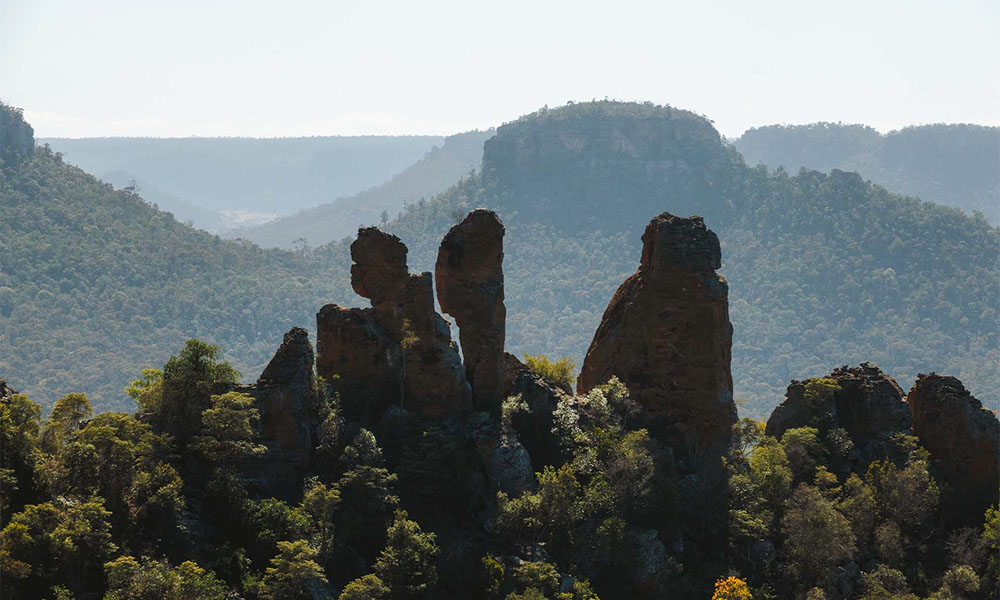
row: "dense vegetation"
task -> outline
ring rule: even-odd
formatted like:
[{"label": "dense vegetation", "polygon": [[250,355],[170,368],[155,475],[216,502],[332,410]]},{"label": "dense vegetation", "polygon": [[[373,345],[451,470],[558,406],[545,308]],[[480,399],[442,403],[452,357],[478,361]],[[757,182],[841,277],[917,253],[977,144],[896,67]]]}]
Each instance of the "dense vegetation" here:
[{"label": "dense vegetation", "polygon": [[854,171],[892,191],[968,211],[981,211],[994,225],[1000,221],[1000,128],[971,125],[931,125],[906,128],[883,135],[867,126],[823,123],[800,126],[769,126],[750,129],[734,143],[750,164],[762,163],[772,168],[783,166],[792,172],[802,167],[824,171],[835,169]]},{"label": "dense vegetation", "polygon": [[340,198],[264,224],[223,232],[223,237],[238,237],[250,240],[264,247],[296,248],[305,245],[315,246],[355,236],[359,227],[383,224],[398,215],[405,205],[432,197],[446,190],[462,177],[479,168],[481,163],[483,142],[494,134],[493,130],[468,132],[448,137],[440,148],[434,147],[423,158],[392,177],[389,181],[361,192],[353,196]]},{"label": "dense vegetation", "polygon": [[[781,397],[786,383],[847,363],[874,361],[907,387],[918,372],[940,371],[958,376],[988,407],[1000,407],[997,303],[1000,296],[1000,234],[980,217],[892,194],[849,173],[787,172],[748,167],[705,119],[685,111],[650,105],[598,102],[545,110],[505,125],[485,145],[483,168],[436,198],[414,202],[385,226],[409,245],[411,271],[432,270],[441,236],[471,208],[486,205],[498,211],[506,225],[507,349],[517,355],[543,353],[580,362],[615,288],[637,267],[641,232],[651,216],[667,210],[682,215],[701,214],[721,239],[734,328],[733,370],[736,396],[745,398],[744,414],[764,417]],[[300,252],[265,251],[249,244],[225,241],[181,225],[126,192],[115,192],[42,148],[29,158],[0,165],[1,245],[0,323],[14,352],[0,356],[0,369],[16,389],[26,390],[45,405],[71,391],[85,390],[99,408],[128,406],[120,390],[139,368],[163,359],[185,338],[198,336],[223,346],[247,379],[254,377],[290,325],[312,327],[314,312],[325,303],[357,304],[348,282],[349,255],[343,241]]]},{"label": "dense vegetation", "polygon": [[498,211],[507,226],[504,267],[508,313],[507,342],[512,351],[582,358],[616,286],[637,268],[641,234],[650,217],[665,210],[682,215],[701,214],[722,242],[722,270],[730,284],[730,312],[734,326],[733,371],[736,396],[745,398],[744,414],[766,417],[788,382],[847,363],[873,360],[907,387],[918,372],[940,371],[957,375],[991,408],[1000,407],[997,303],[1000,298],[1000,233],[981,217],[892,194],[850,173],[803,171],[795,175],[747,166],[702,117],[677,109],[603,102],[542,111],[505,126],[486,145],[482,176],[473,176],[426,205],[412,206],[389,228],[409,244],[416,268],[431,268],[441,234],[467,209],[484,204]]},{"label": "dense vegetation", "polygon": [[431,136],[348,136],[265,139],[235,138],[90,138],[78,139],[50,138],[39,141],[64,154],[65,161],[123,188],[132,178],[151,194],[145,199],[159,203],[164,210],[174,211],[184,220],[192,219],[197,227],[219,231],[225,222],[231,227],[239,223],[239,218],[257,215],[285,215],[355,193],[383,182],[416,161],[443,138]]},{"label": "dense vegetation", "polygon": [[270,357],[284,332],[294,325],[312,323],[316,309],[349,289],[346,268],[316,253],[307,258],[288,251],[264,250],[250,244],[224,240],[180,223],[126,191],[118,191],[67,163],[50,149],[40,147],[16,160],[0,163],[0,262],[0,323],[5,351],[0,355],[0,373],[17,389],[28,390],[47,406],[70,391],[86,390],[99,411],[132,406],[123,389],[139,369],[164,361],[172,349],[194,335],[226,345],[240,371],[254,377]]},{"label": "dense vegetation", "polygon": [[[561,453],[559,459],[542,467],[527,490],[509,495],[486,487],[475,447],[457,424],[390,410],[370,431],[342,417],[338,398],[318,386],[314,398],[321,426],[310,470],[279,498],[261,494],[260,465],[275,453],[256,436],[260,415],[252,397],[233,388],[234,369],[219,359],[218,349],[192,339],[160,369],[144,371],[128,390],[139,406],[137,413],[93,413],[84,394],[61,397],[47,420],[25,394],[5,395],[0,402],[0,429],[4,450],[0,467],[0,583],[5,598],[142,598],[406,600],[452,597],[514,600],[687,597],[750,600],[806,598],[909,599],[988,599],[1000,581],[1000,512],[988,509],[984,519],[941,512],[950,492],[935,480],[925,451],[911,437],[897,436],[893,453],[854,473],[846,464],[852,443],[843,431],[811,426],[788,430],[779,440],[764,435],[763,424],[746,418],[737,424],[726,462],[728,491],[721,499],[727,534],[696,545],[679,543],[698,519],[682,519],[674,454],[646,432],[624,385],[614,379],[584,396],[565,398],[556,409],[550,435]],[[479,428],[500,426],[509,440],[523,403],[506,400],[500,424],[484,413],[469,418]],[[836,382],[817,378],[806,383],[807,397],[832,393]],[[656,553],[656,529],[671,546]],[[658,576],[643,578],[653,564]]]}]

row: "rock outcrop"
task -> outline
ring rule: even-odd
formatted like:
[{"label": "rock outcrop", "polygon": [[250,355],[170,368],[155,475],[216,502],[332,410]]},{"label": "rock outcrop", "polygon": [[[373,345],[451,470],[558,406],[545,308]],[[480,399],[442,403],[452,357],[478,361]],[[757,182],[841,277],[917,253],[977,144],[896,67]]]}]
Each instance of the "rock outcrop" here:
[{"label": "rock outcrop", "polygon": [[806,391],[807,381],[794,381],[788,386],[785,400],[775,408],[767,422],[766,433],[779,439],[789,429],[809,426],[815,427],[824,433],[832,429],[844,429],[854,446],[847,457],[852,471],[863,473],[872,461],[884,457],[902,458],[895,455],[898,450],[891,442],[892,436],[901,433],[910,433],[911,417],[901,388],[895,381],[876,366],[868,363],[863,363],[857,367],[844,366],[834,370],[827,378],[833,380],[840,388],[816,398],[807,398]]},{"label": "rock outcrop", "polygon": [[434,310],[433,287],[431,273],[409,274],[406,262],[407,248],[397,237],[380,231],[376,228],[362,228],[351,248],[353,263],[351,270],[352,286],[358,294],[371,300],[372,309],[348,309],[331,304],[324,307],[317,315],[317,373],[338,391],[347,416],[365,421],[378,417],[390,404],[401,404],[411,412],[441,417],[458,415],[471,405],[471,393],[460,358],[452,343],[447,322]]},{"label": "rock outcrop", "polygon": [[435,270],[438,299],[443,311],[455,318],[460,331],[459,336],[467,378],[471,386],[476,409],[498,414],[503,397],[504,373],[504,351],[506,309],[504,304],[503,249],[504,226],[494,212],[486,209],[473,210],[460,224],[451,228],[442,241],[439,249]]},{"label": "rock outcrop", "polygon": [[259,403],[261,438],[265,443],[271,443],[280,448],[298,465],[306,467],[313,442],[313,432],[316,424],[313,369],[314,357],[307,330],[296,327],[285,334],[281,345],[257,381],[255,389],[256,398]]},{"label": "rock outcrop", "polygon": [[268,450],[253,478],[264,493],[278,498],[297,499],[300,492],[302,476],[309,468],[315,441],[315,432],[318,424],[317,401],[313,371],[314,353],[306,330],[296,327],[285,334],[281,345],[255,384],[246,391],[254,396],[260,415],[260,441],[266,445]]},{"label": "rock outcrop", "polygon": [[651,433],[682,455],[719,453],[727,446],[736,414],[730,373],[732,329],[728,315],[728,286],[715,272],[722,262],[718,237],[705,227],[702,217],[680,218],[665,212],[651,220],[642,237],[643,247],[640,268],[616,290],[586,355],[576,386],[580,395],[616,376],[627,386],[633,399],[639,403]]},{"label": "rock outcrop", "polygon": [[530,369],[512,354],[504,353],[504,390],[503,394],[505,398],[518,397],[526,410],[516,412],[511,416],[509,426],[515,430],[521,442],[529,453],[534,471],[541,472],[546,465],[558,466],[567,458],[559,446],[557,438],[552,432],[554,411],[560,402],[570,396],[561,388]]},{"label": "rock outcrop", "polygon": [[920,374],[906,399],[912,416],[913,431],[923,446],[930,452],[932,463],[937,471],[952,489],[946,500],[954,508],[945,512],[973,524],[981,524],[985,508],[997,503],[1000,486],[1000,423],[994,413],[984,408],[979,401],[969,393],[957,378],[933,374]]},{"label": "rock outcrop", "polygon": [[15,164],[32,154],[34,149],[34,132],[32,127],[24,120],[22,111],[0,104],[0,161]]}]

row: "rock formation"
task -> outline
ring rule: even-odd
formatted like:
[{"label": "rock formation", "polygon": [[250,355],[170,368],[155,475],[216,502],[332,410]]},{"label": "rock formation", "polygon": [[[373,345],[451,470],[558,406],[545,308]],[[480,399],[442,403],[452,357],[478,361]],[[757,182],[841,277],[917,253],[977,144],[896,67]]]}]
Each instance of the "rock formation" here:
[{"label": "rock formation", "polygon": [[643,247],[640,268],[616,290],[586,355],[576,388],[581,395],[615,375],[628,387],[631,395],[640,404],[651,433],[683,455],[714,448],[713,455],[726,447],[736,417],[730,368],[732,329],[728,315],[728,284],[714,272],[721,265],[721,252],[717,236],[705,227],[702,217],[680,218],[665,212],[651,220],[642,237]]},{"label": "rock formation", "polygon": [[505,324],[504,283],[502,266],[504,226],[494,212],[484,209],[473,210],[460,224],[451,228],[442,241],[439,249],[435,270],[438,299],[443,311],[454,317],[460,330],[459,336],[467,378],[472,389],[476,409],[498,414],[503,397]]},{"label": "rock formation", "polygon": [[471,401],[471,394],[459,356],[452,344],[447,322],[434,310],[431,273],[413,275],[408,272],[406,261],[407,248],[397,237],[372,228],[362,228],[351,248],[353,263],[351,270],[352,286],[358,294],[371,300],[372,309],[348,309],[330,304],[317,313],[317,372],[341,394],[341,401],[347,416],[364,420],[376,418],[391,404],[402,404],[408,410],[433,416],[454,416],[467,409]]},{"label": "rock formation", "polygon": [[552,434],[553,414],[560,401],[569,396],[564,390],[530,369],[512,354],[504,353],[504,397],[518,397],[527,408],[526,412],[513,414],[510,425],[516,432],[521,442],[529,452],[533,469],[540,473],[546,465],[558,466],[567,458],[559,447],[557,437]]},{"label": "rock formation", "polygon": [[255,384],[246,391],[255,397],[260,416],[260,440],[269,448],[252,477],[264,493],[281,498],[297,499],[303,474],[309,468],[318,420],[313,370],[314,354],[306,330],[296,327],[285,334],[281,345]]},{"label": "rock formation", "polygon": [[868,363],[863,363],[858,367],[853,368],[845,366],[837,369],[827,377],[838,384],[839,389],[819,398],[807,399],[805,393],[807,381],[794,381],[788,386],[785,400],[775,408],[767,422],[766,433],[779,439],[789,429],[808,426],[815,427],[824,433],[832,429],[840,428],[846,431],[854,446],[848,457],[850,468],[856,472],[863,473],[872,461],[884,457],[895,457],[896,449],[891,442],[892,436],[899,433],[909,433],[911,428],[910,412],[903,398],[903,391],[895,381],[876,366]]},{"label": "rock formation", "polygon": [[306,330],[296,327],[285,334],[281,345],[257,381],[255,390],[256,398],[259,404],[261,437],[265,443],[272,442],[291,455],[297,464],[306,467],[313,440],[313,431],[315,424],[313,361],[313,350]]},{"label": "rock formation", "polygon": [[994,413],[982,407],[981,403],[967,391],[957,378],[933,374],[920,374],[907,397],[915,435],[930,453],[933,466],[952,489],[946,500],[954,508],[945,512],[973,524],[981,524],[985,508],[997,502],[1000,485],[1000,423]]}]

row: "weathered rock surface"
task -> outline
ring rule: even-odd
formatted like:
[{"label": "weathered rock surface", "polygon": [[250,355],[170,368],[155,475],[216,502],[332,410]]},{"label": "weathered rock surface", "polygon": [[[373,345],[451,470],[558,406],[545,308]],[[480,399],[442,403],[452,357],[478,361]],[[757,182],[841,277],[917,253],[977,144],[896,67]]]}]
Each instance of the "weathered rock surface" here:
[{"label": "weathered rock surface", "polygon": [[640,269],[619,287],[608,307],[588,351],[576,387],[580,395],[616,376],[628,387],[632,397],[640,404],[651,433],[683,455],[702,453],[706,448],[725,449],[736,415],[730,370],[732,330],[728,315],[728,284],[714,272],[721,265],[721,252],[717,236],[705,227],[702,217],[680,218],[665,212],[651,220],[644,233]]},{"label": "weathered rock surface", "polygon": [[371,300],[372,309],[348,309],[328,304],[317,315],[317,373],[339,391],[346,416],[366,421],[378,417],[390,404],[402,404],[408,410],[421,414],[437,416],[457,415],[471,406],[471,393],[460,358],[452,343],[447,323],[435,312],[431,273],[411,275],[406,268],[406,246],[397,237],[374,228],[362,228],[352,246],[352,285],[357,293]]},{"label": "weathered rock surface", "polygon": [[840,389],[824,397],[811,401],[805,397],[806,381],[794,381],[788,386],[785,400],[775,408],[767,422],[766,433],[779,439],[789,429],[810,426],[825,432],[831,429],[840,428],[846,431],[854,446],[848,458],[852,470],[864,473],[871,461],[885,457],[893,457],[896,450],[890,439],[898,433],[909,433],[911,428],[910,411],[903,398],[903,391],[895,381],[876,366],[863,362],[859,367],[840,367],[827,377],[838,384]]},{"label": "weathered rock surface", "polygon": [[531,370],[512,354],[504,353],[504,380],[503,397],[519,396],[528,409],[527,413],[517,413],[512,417],[510,425],[517,433],[519,439],[529,453],[534,471],[541,472],[546,465],[560,465],[567,457],[563,455],[556,436],[552,434],[553,414],[560,401],[569,397],[566,391]]},{"label": "weathered rock surface", "polygon": [[459,336],[467,378],[472,388],[475,408],[498,414],[503,395],[505,323],[504,280],[502,267],[504,226],[494,212],[486,209],[473,210],[460,224],[451,228],[440,244],[435,270],[438,299],[443,311],[454,317],[460,330]]},{"label": "weathered rock surface", "polygon": [[289,455],[300,466],[306,467],[312,445],[315,420],[313,363],[314,355],[306,330],[296,327],[285,334],[282,344],[257,381],[255,390],[260,412],[261,439],[266,443],[273,442]]},{"label": "weathered rock surface", "polygon": [[260,415],[260,440],[269,449],[254,470],[252,478],[263,493],[275,497],[296,500],[301,490],[302,475],[309,469],[318,422],[317,401],[313,371],[314,355],[306,330],[295,327],[285,334],[282,343],[254,386],[237,386],[236,391],[243,391],[254,396]]},{"label": "weathered rock surface", "polygon": [[919,375],[907,398],[915,434],[930,453],[932,462],[938,472],[951,487],[950,501],[955,508],[947,513],[967,518],[970,523],[980,524],[986,507],[997,503],[1000,486],[1000,423],[994,413],[984,408],[979,401],[969,393],[957,378],[932,373]]}]

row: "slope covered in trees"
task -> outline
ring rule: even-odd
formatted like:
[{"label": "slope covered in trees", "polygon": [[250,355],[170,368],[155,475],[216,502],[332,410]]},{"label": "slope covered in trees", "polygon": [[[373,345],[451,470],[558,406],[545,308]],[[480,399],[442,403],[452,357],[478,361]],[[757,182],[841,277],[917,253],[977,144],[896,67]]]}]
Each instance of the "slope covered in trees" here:
[{"label": "slope covered in trees", "polygon": [[[507,351],[581,359],[613,291],[635,268],[641,230],[651,213],[700,214],[723,242],[723,268],[730,284],[735,392],[745,413],[763,417],[777,402],[787,381],[851,362],[873,361],[902,381],[936,368],[957,375],[988,407],[1000,407],[997,334],[1000,234],[986,222],[953,209],[897,196],[850,173],[805,171],[794,176],[747,166],[703,117],[669,107],[598,101],[541,111],[505,125],[486,144],[482,169],[431,201],[409,204],[399,218],[386,225],[409,246],[413,271],[432,270],[438,241],[459,215],[478,205],[496,209],[507,226]],[[42,149],[26,161],[4,164],[0,195],[6,217],[0,224],[4,256],[0,319],[14,352],[3,355],[0,368],[14,385],[46,404],[68,391],[88,391],[98,407],[122,406],[122,386],[143,366],[163,359],[185,337],[199,336],[222,346],[245,374],[264,363],[268,349],[290,325],[313,327],[315,310],[327,302],[354,304],[347,280],[349,257],[342,241],[299,253],[268,251],[193,231],[124,192],[115,192]]]},{"label": "slope covered in trees", "polygon": [[946,205],[984,213],[993,224],[1000,222],[1000,128],[971,125],[950,125],[940,124],[905,128],[882,135],[868,126],[816,123],[802,126],[766,126],[749,130],[733,143],[750,164],[762,163],[773,169],[781,166],[793,173],[801,167],[826,171],[836,169],[856,172],[891,191]]},{"label": "slope covered in trees", "polygon": [[508,344],[515,351],[581,358],[607,302],[624,276],[633,271],[646,214],[701,214],[723,241],[722,271],[730,281],[731,318],[734,325],[733,369],[736,395],[747,399],[742,411],[763,416],[780,396],[783,382],[850,362],[873,361],[902,380],[936,368],[957,373],[988,406],[999,407],[997,308],[1000,277],[1000,234],[982,218],[970,217],[957,210],[897,196],[850,173],[805,171],[795,175],[748,167],[703,118],[688,112],[658,106],[601,102],[538,112],[502,127],[486,145],[482,174],[468,179],[422,209],[413,206],[390,228],[408,243],[419,267],[430,267],[434,249],[427,231],[446,232],[453,213],[482,204],[498,211],[507,226]]},{"label": "slope covered in trees", "polygon": [[[325,137],[259,139],[243,138],[47,138],[38,141],[62,153],[66,161],[121,187],[133,178],[156,193],[162,208],[194,220],[195,226],[215,231],[240,225],[240,218],[286,215],[380,184],[416,161],[444,138],[432,136],[343,136]],[[216,215],[209,219],[196,211],[185,210],[185,204],[212,211]]]},{"label": "slope covered in trees", "polygon": [[[329,259],[318,253],[306,258],[290,252],[261,249],[250,244],[225,240],[182,224],[127,191],[119,191],[63,161],[59,155],[43,147],[16,154],[5,141],[0,177],[0,321],[4,350],[0,356],[0,372],[15,388],[28,391],[46,405],[70,391],[87,391],[99,411],[129,405],[123,389],[141,368],[163,361],[173,347],[194,336],[225,344],[239,370],[252,373],[260,368],[285,330],[294,324],[311,323],[316,307],[347,289],[343,264],[332,269]],[[24,125],[17,112],[0,106],[2,114]]]},{"label": "slope covered in trees", "polygon": [[435,146],[421,159],[400,172],[384,183],[355,194],[259,225],[223,232],[222,236],[244,238],[266,247],[291,248],[299,244],[316,246],[352,236],[357,232],[358,227],[374,225],[397,216],[406,205],[428,199],[446,190],[462,177],[479,168],[482,157],[483,142],[494,134],[493,130],[462,133],[448,137],[440,148]]}]

